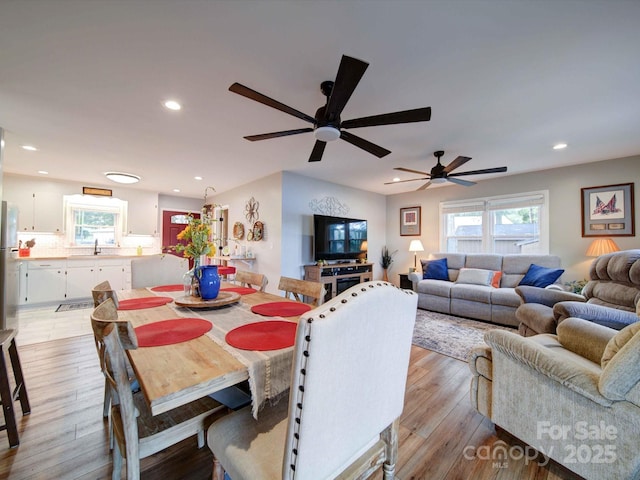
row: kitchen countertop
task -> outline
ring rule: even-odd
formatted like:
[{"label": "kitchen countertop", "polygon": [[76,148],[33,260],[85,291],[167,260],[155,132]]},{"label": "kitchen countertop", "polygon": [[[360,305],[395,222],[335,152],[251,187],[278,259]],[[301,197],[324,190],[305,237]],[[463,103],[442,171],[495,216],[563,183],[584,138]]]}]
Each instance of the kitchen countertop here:
[{"label": "kitchen countertop", "polygon": [[127,259],[143,257],[151,257],[157,254],[147,255],[113,255],[107,254],[89,255],[79,254],[75,255],[71,255],[63,256],[36,256],[20,257],[16,257],[16,259],[28,261],[55,260],[72,260],[76,259],[80,260],[95,259],[116,259],[120,258],[123,259]]}]

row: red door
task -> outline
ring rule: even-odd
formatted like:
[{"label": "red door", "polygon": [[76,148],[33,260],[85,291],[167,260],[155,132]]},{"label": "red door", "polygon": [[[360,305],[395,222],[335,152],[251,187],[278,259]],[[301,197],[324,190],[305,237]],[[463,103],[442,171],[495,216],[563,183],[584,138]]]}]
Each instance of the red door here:
[{"label": "red door", "polygon": [[169,253],[183,258],[183,253],[177,253],[172,247],[180,243],[183,244],[187,242],[177,240],[177,235],[182,232],[188,223],[189,219],[188,214],[199,219],[201,214],[181,211],[163,211],[162,232],[162,253]]}]

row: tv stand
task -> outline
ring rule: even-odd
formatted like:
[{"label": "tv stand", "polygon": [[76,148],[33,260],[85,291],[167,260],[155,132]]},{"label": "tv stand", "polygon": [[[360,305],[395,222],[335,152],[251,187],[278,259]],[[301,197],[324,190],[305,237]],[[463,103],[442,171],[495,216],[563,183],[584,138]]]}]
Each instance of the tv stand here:
[{"label": "tv stand", "polygon": [[326,301],[334,297],[345,290],[356,284],[372,280],[373,263],[362,263],[351,262],[347,263],[343,263],[319,266],[317,265],[304,265],[305,275],[303,279],[323,283],[327,292],[324,299]]}]

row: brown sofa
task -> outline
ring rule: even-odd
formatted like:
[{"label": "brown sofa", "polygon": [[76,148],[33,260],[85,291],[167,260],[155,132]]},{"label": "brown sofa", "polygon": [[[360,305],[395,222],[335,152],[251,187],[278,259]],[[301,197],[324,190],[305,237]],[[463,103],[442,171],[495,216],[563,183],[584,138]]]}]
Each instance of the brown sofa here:
[{"label": "brown sofa", "polygon": [[592,262],[589,275],[590,280],[583,289],[582,294],[576,294],[532,287],[517,287],[516,292],[522,299],[522,304],[517,310],[515,314],[519,324],[519,333],[524,336],[530,336],[542,333],[555,333],[559,323],[568,317],[576,317],[594,322],[614,329],[620,330],[630,324],[640,320],[635,313],[640,300],[640,249],[610,253],[599,257]]}]

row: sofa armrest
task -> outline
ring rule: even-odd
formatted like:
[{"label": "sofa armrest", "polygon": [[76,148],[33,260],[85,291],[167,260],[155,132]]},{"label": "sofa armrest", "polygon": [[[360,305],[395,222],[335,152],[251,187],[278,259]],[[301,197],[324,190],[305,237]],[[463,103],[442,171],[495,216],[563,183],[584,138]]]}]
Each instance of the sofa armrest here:
[{"label": "sofa armrest", "polygon": [[548,289],[530,286],[517,286],[515,289],[516,293],[521,297],[523,303],[537,303],[552,307],[557,303],[565,301],[586,302],[586,298],[584,296],[570,292],[553,289]]},{"label": "sofa armrest", "polygon": [[575,317],[590,321],[616,330],[620,330],[625,327],[640,320],[640,318],[633,312],[626,311],[595,304],[569,301],[557,303],[553,308],[553,313],[558,323],[570,317]]},{"label": "sofa armrest", "polygon": [[557,382],[560,386],[568,388],[601,405],[610,406],[613,402],[601,395],[598,389],[599,376],[585,367],[575,362],[564,360],[553,354],[553,350],[543,346],[533,341],[528,337],[522,337],[516,333],[495,329],[486,333],[484,337],[486,343],[493,349],[507,356],[513,361],[518,362]]},{"label": "sofa armrest", "polygon": [[595,363],[601,364],[602,356],[608,343],[619,331],[595,323],[578,318],[573,317],[564,320],[557,326],[557,333],[558,339],[563,347]]},{"label": "sofa armrest", "polygon": [[420,282],[418,281],[422,280],[422,276],[420,273],[416,272],[410,272],[408,276],[408,277],[410,281],[411,279],[412,283]]}]

